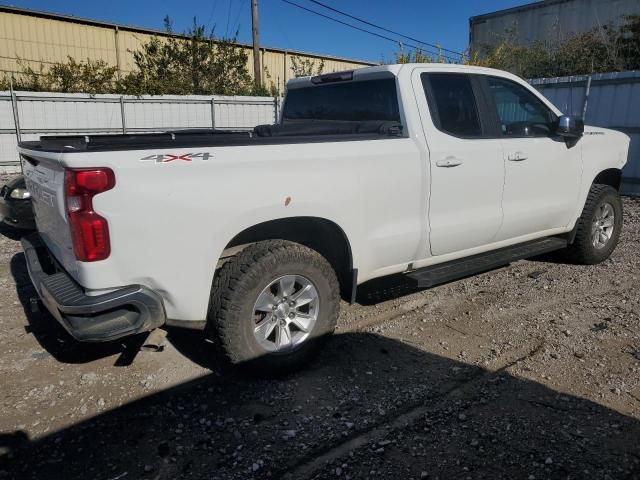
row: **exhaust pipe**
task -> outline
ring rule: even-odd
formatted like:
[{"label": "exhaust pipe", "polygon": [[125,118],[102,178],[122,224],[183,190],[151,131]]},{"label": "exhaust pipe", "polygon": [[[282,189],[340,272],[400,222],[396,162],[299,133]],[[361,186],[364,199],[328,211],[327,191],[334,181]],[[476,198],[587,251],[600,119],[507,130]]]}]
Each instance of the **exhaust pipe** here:
[{"label": "exhaust pipe", "polygon": [[156,328],[149,333],[143,344],[140,348],[141,351],[152,352],[159,352],[163,351],[164,347],[166,341],[167,331],[159,328]]}]

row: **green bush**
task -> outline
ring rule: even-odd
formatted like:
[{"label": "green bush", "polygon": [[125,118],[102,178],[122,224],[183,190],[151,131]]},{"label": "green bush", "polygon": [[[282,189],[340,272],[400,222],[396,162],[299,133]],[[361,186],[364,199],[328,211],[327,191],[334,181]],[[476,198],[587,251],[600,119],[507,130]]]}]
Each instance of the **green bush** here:
[{"label": "green bush", "polygon": [[[153,95],[169,94],[184,95],[192,94],[201,95],[214,94],[227,95],[248,94],[252,88],[252,81],[246,66],[248,57],[244,50],[233,43],[235,39],[216,39],[212,34],[206,35],[204,26],[198,25],[195,19],[193,25],[185,34],[189,38],[183,39],[172,35],[166,38],[155,37],[142,46],[141,50],[134,52],[134,60],[137,70],[124,77],[118,84],[118,92],[136,95],[148,94]],[[174,34],[168,16],[165,20],[165,30],[170,34]]]},{"label": "green bush", "polygon": [[277,94],[275,87],[256,87],[247,69],[248,56],[243,49],[235,44],[235,39],[218,39],[212,33],[206,34],[205,27],[197,24],[195,17],[192,27],[183,35],[187,38],[174,36],[170,20],[167,16],[164,21],[168,37],[154,37],[133,53],[136,69],[119,79],[117,67],[108,65],[105,61],[77,61],[69,56],[65,63],[56,63],[46,69],[41,63],[38,71],[20,62],[21,71],[16,75],[0,79],[0,89],[8,89],[12,83],[14,90],[99,93],[111,93],[135,95],[161,95],[165,94],[186,95],[258,95]]},{"label": "green bush", "polygon": [[116,78],[117,68],[109,65],[102,60],[94,61],[90,60],[78,62],[69,56],[67,62],[53,64],[48,70],[41,64],[38,71],[20,61],[21,73],[11,78],[5,77],[0,85],[0,89],[8,89],[12,82],[14,90],[43,91],[55,91],[71,93],[76,92],[83,92],[91,94],[110,92],[116,90]]},{"label": "green bush", "polygon": [[394,53],[392,61],[383,61],[383,63],[392,64],[421,63],[445,63],[445,59],[440,48],[438,54],[434,57],[431,53],[426,53],[421,49],[405,51],[401,47],[400,51]]},{"label": "green bush", "polygon": [[307,59],[295,56],[290,56],[291,65],[291,69],[295,78],[300,77],[313,76],[322,74],[324,69],[324,60],[323,58],[318,65],[314,60],[307,58]]},{"label": "green bush", "polygon": [[535,78],[565,76],[640,69],[640,16],[627,16],[625,24],[617,29],[611,26],[601,27],[582,33],[566,37],[559,41],[537,41],[525,46],[517,44],[515,31],[506,31],[502,42],[496,47],[483,47],[480,52],[465,60],[467,64],[483,66],[506,70],[525,78]]}]

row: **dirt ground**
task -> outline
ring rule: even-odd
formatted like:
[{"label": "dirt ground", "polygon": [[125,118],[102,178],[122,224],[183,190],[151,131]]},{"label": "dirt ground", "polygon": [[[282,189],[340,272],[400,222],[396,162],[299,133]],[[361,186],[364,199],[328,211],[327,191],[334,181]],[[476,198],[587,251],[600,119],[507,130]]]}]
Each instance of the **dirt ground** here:
[{"label": "dirt ground", "polygon": [[0,479],[264,479],[360,479],[451,479],[640,478],[640,200],[625,199],[625,220],[621,243],[611,259],[599,266],[566,265],[551,257],[519,262],[505,268],[424,291],[413,291],[398,277],[375,282],[361,289],[356,305],[343,304],[338,331],[315,360],[302,371],[280,379],[252,377],[221,368],[199,332],[170,330],[164,352],[139,352],[143,337],[111,344],[91,345],[75,343],[38,304],[27,274],[17,234],[4,227],[0,231]]}]

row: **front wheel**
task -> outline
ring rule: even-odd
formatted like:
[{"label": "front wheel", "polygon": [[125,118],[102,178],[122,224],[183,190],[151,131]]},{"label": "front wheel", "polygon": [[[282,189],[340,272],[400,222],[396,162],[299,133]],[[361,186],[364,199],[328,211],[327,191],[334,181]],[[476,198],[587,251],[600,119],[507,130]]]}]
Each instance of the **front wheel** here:
[{"label": "front wheel", "polygon": [[614,250],[618,242],[622,227],[622,218],[623,212],[621,199],[617,191],[609,185],[594,184],[591,188],[581,216],[577,221],[575,238],[573,244],[569,246],[567,252],[571,260],[577,263],[586,264],[595,264],[600,263],[607,259]]},{"label": "front wheel", "polygon": [[334,271],[328,261],[317,252],[302,245],[287,241],[275,240],[255,243],[247,247],[221,267],[214,280],[208,317],[208,335],[218,344],[224,355],[232,364],[247,365],[275,373],[287,371],[300,367],[317,349],[321,340],[334,331],[337,322],[340,298],[338,282]]}]

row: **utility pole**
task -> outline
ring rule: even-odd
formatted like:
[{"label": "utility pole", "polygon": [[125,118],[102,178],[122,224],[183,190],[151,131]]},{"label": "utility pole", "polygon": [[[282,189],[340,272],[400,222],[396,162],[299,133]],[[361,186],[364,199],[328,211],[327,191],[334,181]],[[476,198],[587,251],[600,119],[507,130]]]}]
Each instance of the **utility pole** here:
[{"label": "utility pole", "polygon": [[258,22],[258,11],[257,0],[251,0],[252,22],[252,31],[253,51],[254,73],[255,85],[259,88],[262,84],[262,73],[260,57]]}]

